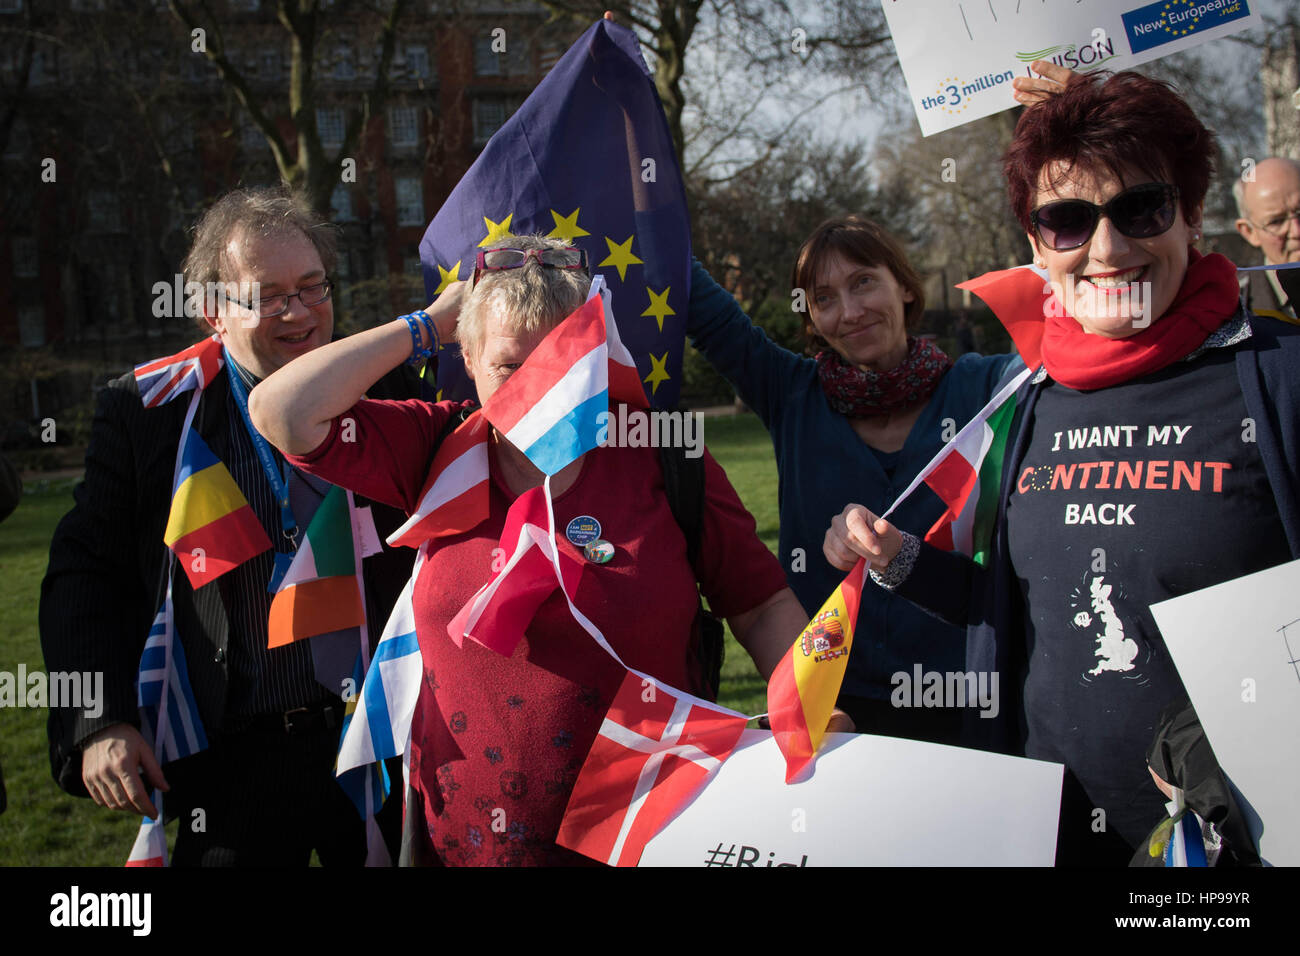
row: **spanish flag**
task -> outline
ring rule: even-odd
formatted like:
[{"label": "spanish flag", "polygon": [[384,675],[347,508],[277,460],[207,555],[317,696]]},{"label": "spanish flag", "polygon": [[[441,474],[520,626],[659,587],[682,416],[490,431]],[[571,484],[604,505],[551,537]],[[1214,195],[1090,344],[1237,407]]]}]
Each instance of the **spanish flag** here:
[{"label": "spanish flag", "polygon": [[839,693],[852,645],[854,628],[867,566],[862,558],[815,615],[772,673],[768,683],[768,707],[771,729],[787,764],[786,783],[791,782],[811,761],[820,744]]},{"label": "spanish flag", "polygon": [[164,536],[165,543],[175,554],[194,588],[203,586],[247,560],[270,548],[271,542],[227,468],[213,453],[195,429],[186,429],[167,527]]},{"label": "spanish flag", "polygon": [[268,624],[268,647],[273,648],[298,640],[361,626],[366,622],[356,572],[356,560],[349,504],[346,491],[335,485],[317,509],[308,527],[302,544],[295,555],[272,602]]}]

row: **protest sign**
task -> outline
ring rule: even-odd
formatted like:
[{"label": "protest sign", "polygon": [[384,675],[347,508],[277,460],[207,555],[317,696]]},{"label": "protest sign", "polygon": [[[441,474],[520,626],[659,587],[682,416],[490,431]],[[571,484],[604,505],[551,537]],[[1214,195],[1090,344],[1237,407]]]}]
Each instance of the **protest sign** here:
[{"label": "protest sign", "polygon": [[784,866],[1051,866],[1054,860],[1062,776],[1062,765],[929,743],[865,734],[828,734],[809,778],[786,785],[784,760],[770,732],[746,730],[739,745],[700,794],[647,844],[639,865],[763,867]]},{"label": "protest sign", "polygon": [[1300,741],[1294,729],[1300,725],[1300,564],[1298,560],[1153,605],[1151,610],[1219,763],[1234,788],[1263,860],[1274,865],[1300,865]]},{"label": "protest sign", "polygon": [[1249,28],[1260,18],[1246,0],[1061,0],[881,0],[923,135],[927,136],[1015,106],[1011,81],[1016,76],[1033,76],[1028,64],[1038,58],[1082,72],[1100,68],[1120,70]]}]

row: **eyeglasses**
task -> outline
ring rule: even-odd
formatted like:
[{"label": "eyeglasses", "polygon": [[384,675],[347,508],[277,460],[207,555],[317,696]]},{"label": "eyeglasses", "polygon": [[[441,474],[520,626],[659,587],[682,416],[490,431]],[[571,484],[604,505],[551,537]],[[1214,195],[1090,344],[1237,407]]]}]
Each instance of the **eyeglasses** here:
[{"label": "eyeglasses", "polygon": [[312,308],[330,299],[333,284],[327,279],[321,282],[306,286],[293,293],[262,296],[254,303],[246,303],[223,293],[223,297],[231,302],[256,313],[262,318],[274,318],[288,312],[290,299],[297,297],[304,307]]},{"label": "eyeglasses", "polygon": [[1031,212],[1031,222],[1041,242],[1049,249],[1055,251],[1068,251],[1085,245],[1092,238],[1103,212],[1121,234],[1131,238],[1149,238],[1162,234],[1171,228],[1176,218],[1178,193],[1176,187],[1167,184],[1149,183],[1128,188],[1100,206],[1081,199],[1063,199],[1047,203]]},{"label": "eyeglasses", "polygon": [[1281,214],[1261,224],[1248,219],[1255,226],[1274,236],[1283,236],[1288,232],[1292,221],[1300,218],[1300,209]]},{"label": "eyeglasses", "polygon": [[507,270],[521,268],[531,258],[535,259],[539,265],[549,268],[589,270],[586,251],[575,247],[562,247],[524,250],[509,248],[500,248],[478,251],[476,258],[476,265],[470,280],[470,289],[475,285],[481,272]]}]

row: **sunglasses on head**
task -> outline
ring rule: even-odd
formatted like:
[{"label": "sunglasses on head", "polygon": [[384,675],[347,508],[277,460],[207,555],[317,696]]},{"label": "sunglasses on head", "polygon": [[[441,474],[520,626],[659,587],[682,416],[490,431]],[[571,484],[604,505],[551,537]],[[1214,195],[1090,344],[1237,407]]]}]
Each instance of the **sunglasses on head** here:
[{"label": "sunglasses on head", "polygon": [[1068,251],[1085,245],[1094,233],[1103,213],[1120,233],[1130,238],[1150,238],[1168,231],[1174,223],[1177,212],[1178,191],[1175,186],[1159,183],[1148,183],[1128,188],[1100,206],[1081,199],[1060,199],[1045,204],[1032,211],[1031,223],[1042,244],[1052,251]]},{"label": "sunglasses on head", "polygon": [[587,270],[588,264],[586,252],[575,247],[524,250],[509,248],[499,248],[479,251],[476,256],[476,264],[470,280],[470,289],[475,285],[482,272],[506,270],[521,268],[530,258],[534,258],[541,266],[550,268]]}]

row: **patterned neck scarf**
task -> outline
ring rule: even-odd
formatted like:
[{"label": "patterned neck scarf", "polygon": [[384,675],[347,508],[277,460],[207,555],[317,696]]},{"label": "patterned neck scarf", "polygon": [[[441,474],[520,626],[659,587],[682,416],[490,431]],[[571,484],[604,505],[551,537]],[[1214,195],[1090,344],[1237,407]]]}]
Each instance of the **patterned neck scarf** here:
[{"label": "patterned neck scarf", "polygon": [[932,395],[942,377],[954,363],[933,341],[908,336],[908,356],[898,367],[882,372],[864,370],[847,362],[836,352],[829,350],[822,351],[816,356],[820,383],[833,410],[850,417],[866,417],[895,411],[926,400]]}]

